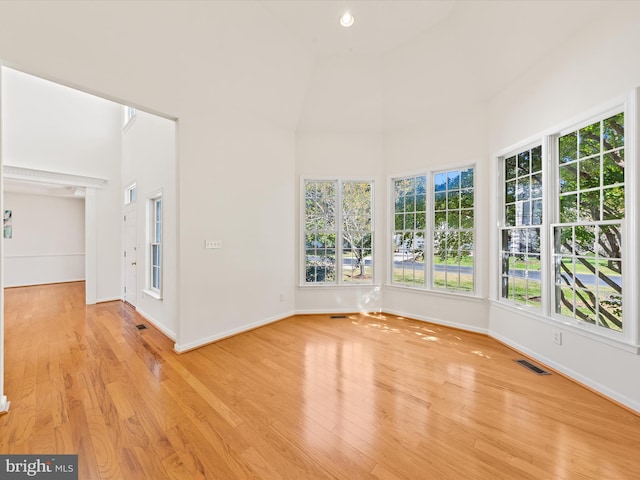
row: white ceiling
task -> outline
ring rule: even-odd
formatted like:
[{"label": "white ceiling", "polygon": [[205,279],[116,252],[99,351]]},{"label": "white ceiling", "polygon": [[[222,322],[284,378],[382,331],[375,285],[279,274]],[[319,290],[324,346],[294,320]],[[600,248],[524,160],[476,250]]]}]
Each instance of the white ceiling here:
[{"label": "white ceiling", "polygon": [[[66,79],[91,91],[103,92],[112,98],[177,118],[196,118],[203,111],[217,113],[221,122],[245,123],[254,118],[301,131],[328,131],[341,132],[393,130],[409,127],[473,102],[481,105],[518,79],[531,75],[553,75],[553,61],[562,62],[562,46],[579,44],[581,38],[597,39],[600,18],[606,15],[625,16],[624,1],[545,0],[448,0],[444,1],[338,0],[292,0],[220,1],[198,2],[39,2],[35,10],[29,2],[0,2],[0,59],[37,65],[52,78]],[[347,8],[357,17],[354,26],[346,30],[337,21]],[[575,60],[581,51],[569,52]]]},{"label": "white ceiling", "polygon": [[[452,0],[412,1],[401,0],[393,1],[317,0],[293,1],[289,0],[267,0],[261,2],[298,40],[303,46],[320,55],[362,54],[367,55],[378,55],[386,53],[426,31],[446,18],[456,2]],[[345,28],[339,25],[339,18],[346,11],[350,11],[355,18],[354,26]]]},{"label": "white ceiling", "polygon": [[[396,129],[422,122],[433,113],[456,107],[456,102],[484,103],[519,77],[536,72],[540,62],[583,32],[595,33],[600,15],[611,13],[620,2],[578,1],[571,0],[469,1],[460,0],[442,2],[414,1],[306,2],[268,1],[264,3],[306,48],[315,52],[316,56],[297,127],[300,131],[362,131]],[[355,25],[347,30],[339,25],[338,18],[348,5],[356,18]]]}]

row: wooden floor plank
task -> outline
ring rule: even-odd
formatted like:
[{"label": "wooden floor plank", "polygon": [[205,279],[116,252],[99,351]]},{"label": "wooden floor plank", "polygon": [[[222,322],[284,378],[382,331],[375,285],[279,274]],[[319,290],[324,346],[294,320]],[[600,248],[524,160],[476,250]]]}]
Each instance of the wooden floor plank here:
[{"label": "wooden floor plank", "polygon": [[636,479],[640,471],[640,417],[559,375],[535,376],[512,361],[520,355],[488,337],[389,315],[363,314],[333,319],[328,315],[295,316],[178,356],[173,350],[173,343],[154,328],[138,331],[134,325],[146,322],[129,306],[117,301],[85,307],[83,282],[5,290],[5,389],[12,409],[0,419],[0,453],[78,453],[80,478],[93,480],[138,479],[378,479],[383,480],[444,479]]}]

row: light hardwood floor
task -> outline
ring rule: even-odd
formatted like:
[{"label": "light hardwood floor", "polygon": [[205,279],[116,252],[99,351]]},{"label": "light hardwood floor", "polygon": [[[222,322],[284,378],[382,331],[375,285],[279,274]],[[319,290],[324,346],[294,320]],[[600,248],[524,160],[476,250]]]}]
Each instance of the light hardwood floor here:
[{"label": "light hardwood floor", "polygon": [[8,289],[5,293],[6,382],[5,392],[12,404],[8,414],[0,417],[0,453],[78,453],[80,479],[321,479],[640,479],[640,418],[559,375],[536,376],[514,362],[519,354],[487,337],[387,315],[357,315],[335,320],[326,315],[294,317],[181,355],[172,352],[172,342],[152,328],[138,332],[134,325],[144,320],[120,301],[85,307],[83,282],[46,286]]}]

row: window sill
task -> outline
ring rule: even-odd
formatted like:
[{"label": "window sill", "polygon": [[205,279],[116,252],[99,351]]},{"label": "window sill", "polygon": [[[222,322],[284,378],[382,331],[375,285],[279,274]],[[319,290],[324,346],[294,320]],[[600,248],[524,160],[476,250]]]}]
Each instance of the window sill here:
[{"label": "window sill", "polygon": [[162,300],[163,298],[162,294],[159,292],[154,291],[146,289],[145,290],[144,288],[143,293],[153,298],[158,300]]},{"label": "window sill", "polygon": [[557,328],[561,328],[594,341],[608,345],[636,355],[640,355],[640,346],[626,341],[627,340],[614,338],[600,334],[591,330],[588,326],[575,323],[569,320],[565,321],[551,317],[547,317],[540,312],[532,311],[531,309],[506,303],[492,298],[491,305],[506,311],[513,312],[544,324]]},{"label": "window sill", "polygon": [[474,293],[466,293],[453,291],[437,290],[393,284],[384,284],[385,288],[407,292],[439,296],[443,298],[450,298],[454,297],[459,299],[463,299],[471,301],[482,302],[486,299]]},{"label": "window sill", "polygon": [[370,288],[380,288],[382,285],[373,283],[349,284],[328,284],[318,283],[316,284],[299,284],[297,288],[308,289],[314,289],[319,288],[323,289],[332,288],[355,288],[359,287]]}]

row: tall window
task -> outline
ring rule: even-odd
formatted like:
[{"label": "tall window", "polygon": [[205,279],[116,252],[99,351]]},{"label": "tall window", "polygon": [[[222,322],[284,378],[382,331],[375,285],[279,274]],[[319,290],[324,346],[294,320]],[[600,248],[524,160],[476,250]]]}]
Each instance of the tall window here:
[{"label": "tall window", "polygon": [[[624,112],[606,115],[548,138],[553,162],[543,162],[540,144],[509,155],[503,161],[503,205],[501,228],[501,298],[542,310],[544,292],[551,292],[548,309],[543,314],[586,326],[593,325],[595,331],[614,337],[623,331],[623,283],[622,259],[625,218],[625,119]],[[552,288],[545,288],[542,264],[553,267],[548,277]],[[554,165],[548,176],[552,181],[542,184],[544,165]],[[549,199],[548,218],[543,218],[543,196]],[[546,238],[550,239],[547,251],[540,248]]]},{"label": "tall window", "polygon": [[522,304],[540,308],[542,303],[541,264],[541,228],[543,220],[543,209],[542,198],[543,194],[542,173],[542,147],[539,145],[510,156],[504,160],[504,194],[501,245],[501,297]]},{"label": "tall window", "polygon": [[127,128],[132,121],[133,121],[136,115],[136,110],[134,107],[128,106],[124,106],[123,109],[123,128]]},{"label": "tall window", "polygon": [[394,216],[395,228],[393,232],[393,283],[425,286],[425,243],[427,222],[426,201],[426,176],[422,175],[394,180]]},{"label": "tall window", "polygon": [[150,246],[150,290],[161,294],[162,280],[162,196],[150,199],[151,219]]},{"label": "tall window", "polygon": [[559,223],[553,225],[553,257],[555,274],[554,305],[555,313],[609,330],[623,331],[622,246],[622,230],[625,218],[625,151],[624,114],[620,113],[587,125],[583,128],[565,133],[557,138],[557,173],[559,181],[559,191],[556,201]]},{"label": "tall window", "polygon": [[[393,179],[394,225],[392,236],[393,255],[392,264],[392,284],[466,292],[473,292],[474,285],[474,168],[465,168],[436,173],[432,176],[433,188],[429,189],[426,175]],[[424,261],[427,257],[432,259],[429,265]],[[433,223],[428,222],[428,218],[433,218]]]},{"label": "tall window", "polygon": [[433,276],[433,288],[470,292],[474,290],[474,174],[473,168],[435,173],[434,181],[433,262],[432,266]]},{"label": "tall window", "polygon": [[134,183],[125,189],[125,205],[127,205],[136,202],[137,196],[137,187],[135,183]]},{"label": "tall window", "polygon": [[373,228],[373,186],[371,181],[322,181],[310,180],[304,182],[304,198],[305,284],[353,284],[373,282],[373,263],[372,250]]}]

